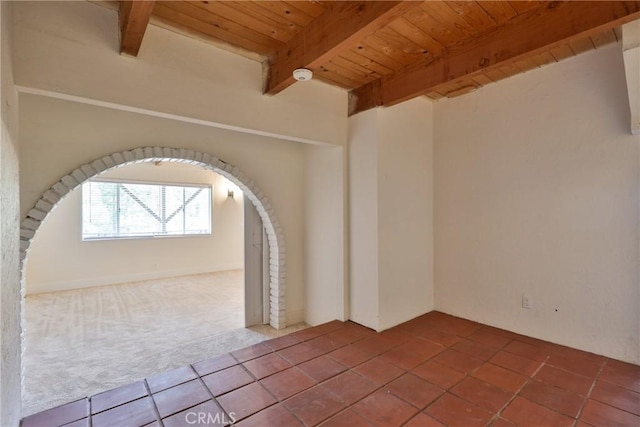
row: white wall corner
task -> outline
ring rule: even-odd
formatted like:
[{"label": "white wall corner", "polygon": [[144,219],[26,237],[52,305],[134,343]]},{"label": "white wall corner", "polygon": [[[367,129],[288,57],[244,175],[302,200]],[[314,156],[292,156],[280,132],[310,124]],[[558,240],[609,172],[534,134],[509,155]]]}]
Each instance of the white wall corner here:
[{"label": "white wall corner", "polygon": [[631,133],[635,135],[640,135],[640,20],[636,20],[622,26],[622,44],[623,56],[629,101],[631,124]]},{"label": "white wall corner", "polygon": [[434,308],[433,261],[433,111],[431,103],[423,98],[417,98],[388,108],[380,109],[378,116],[378,209],[380,320],[378,329],[386,329],[428,312]]},{"label": "white wall corner", "polygon": [[433,110],[430,102],[423,99],[414,99],[389,108],[378,108],[359,113],[349,118],[348,170],[349,194],[350,319],[379,331],[387,329],[433,309],[433,155]]}]

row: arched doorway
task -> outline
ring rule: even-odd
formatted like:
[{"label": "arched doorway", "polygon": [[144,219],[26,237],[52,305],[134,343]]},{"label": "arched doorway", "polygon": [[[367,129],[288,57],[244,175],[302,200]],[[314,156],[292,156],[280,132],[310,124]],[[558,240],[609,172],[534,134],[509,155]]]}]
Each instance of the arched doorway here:
[{"label": "arched doorway", "polygon": [[20,233],[21,239],[22,287],[23,297],[25,290],[25,268],[29,248],[40,225],[51,211],[69,192],[88,180],[110,169],[130,164],[146,162],[181,162],[203,167],[221,175],[228,179],[239,187],[255,207],[263,223],[269,246],[268,276],[269,280],[269,295],[263,296],[269,299],[269,324],[276,329],[286,328],[285,301],[285,255],[283,234],[274,211],[266,196],[251,179],[238,168],[210,154],[187,149],[180,149],[164,147],[146,147],[114,153],[80,166],[64,176],[48,190],[44,192],[33,208],[29,210],[26,218],[22,221]]}]

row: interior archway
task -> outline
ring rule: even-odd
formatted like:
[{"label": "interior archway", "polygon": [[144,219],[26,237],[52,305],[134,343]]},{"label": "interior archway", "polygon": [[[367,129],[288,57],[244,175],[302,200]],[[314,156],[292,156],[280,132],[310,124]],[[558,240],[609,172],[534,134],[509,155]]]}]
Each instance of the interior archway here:
[{"label": "interior archway", "polygon": [[281,229],[273,209],[267,198],[251,178],[244,174],[240,169],[209,154],[192,150],[163,147],[145,147],[115,153],[82,165],[64,176],[43,194],[21,223],[20,238],[20,245],[23,297],[25,292],[25,269],[29,248],[41,224],[54,207],[71,191],[86,181],[116,167],[137,163],[162,161],[171,162],[180,162],[200,166],[223,176],[238,186],[251,201],[256,208],[265,228],[269,244],[269,291],[270,305],[269,322],[272,327],[279,329],[286,327],[285,302],[285,259],[284,240]]}]

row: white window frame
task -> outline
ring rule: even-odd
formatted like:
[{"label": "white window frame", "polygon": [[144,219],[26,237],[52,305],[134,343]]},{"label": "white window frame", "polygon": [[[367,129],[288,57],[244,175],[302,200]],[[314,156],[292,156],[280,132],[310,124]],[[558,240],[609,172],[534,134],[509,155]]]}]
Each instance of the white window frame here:
[{"label": "white window frame", "polygon": [[[187,238],[210,237],[213,232],[213,199],[214,195],[213,186],[207,183],[189,183],[162,181],[151,181],[128,179],[104,178],[93,178],[80,185],[80,211],[81,221],[80,228],[81,240],[86,242],[99,241],[141,239]],[[205,189],[209,191],[209,218],[210,222],[209,233],[160,234],[133,235],[117,236],[119,235],[92,237],[85,237],[84,230],[84,185],[93,182],[102,182],[118,184],[144,185],[167,186],[173,186]]]}]

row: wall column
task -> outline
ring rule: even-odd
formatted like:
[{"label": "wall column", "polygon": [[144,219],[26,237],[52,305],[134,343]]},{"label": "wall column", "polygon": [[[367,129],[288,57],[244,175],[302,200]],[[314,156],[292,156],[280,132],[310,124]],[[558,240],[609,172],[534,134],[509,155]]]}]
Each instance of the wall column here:
[{"label": "wall column", "polygon": [[350,311],[352,320],[379,331],[384,330],[432,310],[434,297],[433,283],[433,152],[432,104],[428,100],[418,98],[393,107],[366,111],[350,118],[349,143],[350,262]]}]

